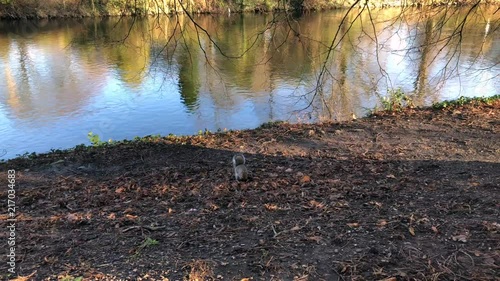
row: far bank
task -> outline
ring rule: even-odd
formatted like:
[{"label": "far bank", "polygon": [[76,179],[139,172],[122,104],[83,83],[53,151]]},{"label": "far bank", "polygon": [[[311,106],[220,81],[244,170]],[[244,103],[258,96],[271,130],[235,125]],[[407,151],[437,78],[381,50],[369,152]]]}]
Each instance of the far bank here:
[{"label": "far bank", "polygon": [[215,0],[204,1],[200,0],[190,0],[186,1],[166,0],[155,1],[149,0],[87,0],[83,1],[75,0],[60,0],[40,1],[18,0],[0,0],[0,19],[33,19],[52,18],[85,17],[120,16],[133,15],[151,15],[185,13],[229,13],[287,11],[302,12],[346,8],[366,5],[371,8],[402,7],[467,6],[474,6],[480,4],[487,4],[496,5],[500,4],[500,0],[473,0],[455,1],[449,0],[437,1],[411,0],[407,1],[385,0],[368,1],[352,0],[297,0],[281,1],[259,0],[229,0],[225,1]]}]

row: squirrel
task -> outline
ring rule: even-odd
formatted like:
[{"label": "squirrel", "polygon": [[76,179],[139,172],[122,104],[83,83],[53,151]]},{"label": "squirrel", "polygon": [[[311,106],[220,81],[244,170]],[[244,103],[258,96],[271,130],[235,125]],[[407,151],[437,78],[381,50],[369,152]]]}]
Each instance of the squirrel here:
[{"label": "squirrel", "polygon": [[248,171],[245,165],[246,162],[244,157],[243,154],[236,154],[235,156],[234,154],[232,161],[233,161],[233,165],[235,176],[236,181],[247,180],[248,178]]}]

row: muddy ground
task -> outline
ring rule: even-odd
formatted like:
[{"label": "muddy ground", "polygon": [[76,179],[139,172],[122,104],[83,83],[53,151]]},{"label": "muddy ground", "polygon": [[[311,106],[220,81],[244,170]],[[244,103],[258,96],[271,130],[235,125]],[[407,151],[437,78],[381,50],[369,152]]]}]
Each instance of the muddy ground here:
[{"label": "muddy ground", "polygon": [[[81,148],[73,151],[41,155],[33,159],[16,159],[0,165],[3,230],[7,225],[7,170],[16,169],[16,274],[7,275],[7,262],[0,263],[1,279],[19,276],[17,280],[105,280],[461,280],[498,280],[500,267],[500,101],[492,105],[472,106],[444,110],[410,109],[398,114],[384,113],[373,117],[340,123],[295,125],[285,124],[265,126],[255,130],[179,138],[154,139],[150,142],[131,142],[111,147]],[[244,152],[252,179],[239,183],[232,178],[231,158],[235,152]],[[1,231],[1,238],[6,259],[8,231]]]}]

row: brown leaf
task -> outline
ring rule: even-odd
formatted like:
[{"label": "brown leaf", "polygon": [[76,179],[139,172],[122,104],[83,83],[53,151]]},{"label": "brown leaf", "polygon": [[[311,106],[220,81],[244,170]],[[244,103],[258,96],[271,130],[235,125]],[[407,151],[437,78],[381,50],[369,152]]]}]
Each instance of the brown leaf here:
[{"label": "brown leaf", "polygon": [[378,219],[377,226],[382,227],[386,226],[387,225],[387,221],[383,219],[380,219],[379,221]]},{"label": "brown leaf", "polygon": [[415,231],[413,227],[409,227],[408,229],[409,233],[413,236],[415,236]]},{"label": "brown leaf", "polygon": [[76,222],[80,220],[81,218],[81,217],[77,215],[79,214],[74,214],[70,213],[66,216],[66,219],[70,222]]},{"label": "brown leaf", "polygon": [[495,222],[493,222],[483,221],[482,223],[488,232],[498,233],[496,232],[500,231],[500,224]]},{"label": "brown leaf", "polygon": [[359,227],[359,223],[354,222],[352,223],[347,223],[348,226],[352,228],[356,228]]},{"label": "brown leaf", "polygon": [[311,181],[311,178],[307,175],[305,175],[305,177],[304,175],[300,181],[302,183],[307,183]]},{"label": "brown leaf", "polygon": [[379,280],[377,281],[397,281],[397,278],[395,277],[390,277],[388,278],[387,278]]},{"label": "brown leaf", "polygon": [[466,234],[462,234],[458,235],[452,236],[452,240],[454,241],[463,242],[463,243],[467,242],[467,238],[468,238]]},{"label": "brown leaf", "polygon": [[311,240],[316,242],[318,243],[320,242],[322,238],[319,236],[311,236],[306,238],[308,239],[306,240]]},{"label": "brown leaf", "polygon": [[309,200],[309,205],[314,208],[322,209],[325,208],[325,204],[317,201],[315,200],[311,200],[310,202]]},{"label": "brown leaf", "polygon": [[431,228],[433,232],[437,234],[438,232],[439,234],[439,231],[436,226],[432,226]]},{"label": "brown leaf", "polygon": [[278,206],[275,204],[267,203],[265,204],[264,205],[264,206],[267,210],[272,211],[274,211],[278,209]]}]

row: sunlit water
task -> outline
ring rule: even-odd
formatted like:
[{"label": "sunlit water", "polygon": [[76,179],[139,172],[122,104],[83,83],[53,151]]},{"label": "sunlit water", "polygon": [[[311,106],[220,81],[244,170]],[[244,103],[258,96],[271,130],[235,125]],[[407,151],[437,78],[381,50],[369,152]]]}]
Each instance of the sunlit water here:
[{"label": "sunlit water", "polygon": [[[313,122],[323,118],[341,120],[364,115],[376,106],[389,89],[401,88],[418,105],[428,105],[433,102],[465,96],[490,96],[500,93],[500,56],[499,15],[482,7],[469,15],[462,34],[455,34],[466,11],[448,12],[447,21],[441,21],[444,13],[411,11],[397,19],[400,9],[371,10],[371,17],[366,11],[357,18],[357,10],[342,23],[345,11],[308,14],[287,23],[282,17],[274,18],[279,24],[273,25],[273,15],[195,16],[195,20],[211,35],[211,40],[185,16],[144,20],[114,18],[101,20],[61,20],[30,22],[0,22],[0,158],[10,158],[26,152],[45,152],[51,149],[69,148],[81,143],[89,144],[88,133],[98,134],[102,140],[117,140],[157,134],[195,134],[200,130],[237,129],[254,128],[267,121]],[[334,46],[325,65],[329,46]]]}]

